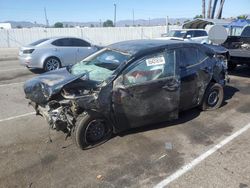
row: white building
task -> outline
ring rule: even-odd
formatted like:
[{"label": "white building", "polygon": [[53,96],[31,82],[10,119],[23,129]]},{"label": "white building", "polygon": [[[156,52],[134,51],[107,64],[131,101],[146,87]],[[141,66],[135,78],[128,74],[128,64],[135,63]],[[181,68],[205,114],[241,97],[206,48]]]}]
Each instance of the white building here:
[{"label": "white building", "polygon": [[0,29],[11,29],[12,28],[10,23],[0,23]]}]

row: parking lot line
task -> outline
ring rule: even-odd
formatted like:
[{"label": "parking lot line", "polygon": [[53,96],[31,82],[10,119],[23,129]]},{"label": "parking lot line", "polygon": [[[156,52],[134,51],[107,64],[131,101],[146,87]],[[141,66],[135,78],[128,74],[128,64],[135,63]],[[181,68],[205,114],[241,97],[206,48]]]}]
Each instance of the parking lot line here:
[{"label": "parking lot line", "polygon": [[194,167],[200,163],[208,157],[214,153],[228,143],[234,139],[239,136],[250,128],[250,123],[249,123],[239,130],[237,131],[233,134],[227,137],[219,143],[214,146],[210,149],[189,163],[183,166],[178,170],[174,173],[163,180],[155,186],[153,187],[156,188],[161,188],[166,186],[173,181],[177,179],[181,176],[189,171]]},{"label": "parking lot line", "polygon": [[13,116],[8,118],[2,119],[0,119],[0,122],[8,121],[11,120],[23,117],[31,115],[34,115],[36,113],[34,112],[30,112],[32,113],[20,114],[22,115]]},{"label": "parking lot line", "polygon": [[2,87],[14,85],[23,84],[25,82],[16,82],[18,83],[14,83],[4,84],[0,85],[0,87]]},{"label": "parking lot line", "polygon": [[24,68],[18,67],[19,68],[14,68],[10,69],[0,70],[0,72],[2,72],[13,71],[22,69],[25,70]]}]

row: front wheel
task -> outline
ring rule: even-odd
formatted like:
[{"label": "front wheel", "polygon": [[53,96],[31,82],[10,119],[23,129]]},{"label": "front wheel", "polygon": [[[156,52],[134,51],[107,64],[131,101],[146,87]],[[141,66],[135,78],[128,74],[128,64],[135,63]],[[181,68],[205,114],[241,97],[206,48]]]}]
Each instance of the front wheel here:
[{"label": "front wheel", "polygon": [[220,84],[216,83],[210,83],[208,87],[205,92],[203,99],[203,101],[201,105],[201,108],[203,111],[208,110],[214,110],[220,107],[221,106],[224,99],[224,90],[222,86]]},{"label": "front wheel", "polygon": [[89,149],[101,144],[108,140],[111,136],[112,135],[112,131],[111,127],[108,123],[104,118],[93,115],[85,114],[81,114],[77,119],[73,132],[72,136],[74,141],[76,145],[82,149]]}]

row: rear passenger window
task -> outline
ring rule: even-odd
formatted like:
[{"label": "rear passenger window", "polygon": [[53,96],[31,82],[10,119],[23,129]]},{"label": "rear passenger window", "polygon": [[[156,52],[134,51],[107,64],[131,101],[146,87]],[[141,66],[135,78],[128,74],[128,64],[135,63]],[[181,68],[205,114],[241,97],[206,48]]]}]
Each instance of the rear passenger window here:
[{"label": "rear passenger window", "polygon": [[80,39],[76,39],[72,38],[71,40],[72,46],[77,47],[89,47],[90,45],[91,44],[85,41]]},{"label": "rear passenger window", "polygon": [[52,41],[52,45],[59,46],[71,46],[71,42],[69,38],[63,38],[65,39],[61,39],[55,40],[53,43]]},{"label": "rear passenger window", "polygon": [[199,61],[198,62],[197,49],[195,48],[181,48],[180,51],[180,64],[182,67],[186,67],[194,65],[198,63]]}]

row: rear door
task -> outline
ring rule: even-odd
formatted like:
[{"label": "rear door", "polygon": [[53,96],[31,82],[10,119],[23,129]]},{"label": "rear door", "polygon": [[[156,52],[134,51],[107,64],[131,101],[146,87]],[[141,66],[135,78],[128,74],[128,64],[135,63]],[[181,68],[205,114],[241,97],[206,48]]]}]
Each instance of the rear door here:
[{"label": "rear door", "polygon": [[201,101],[201,97],[203,94],[205,90],[207,84],[211,76],[211,66],[208,65],[209,61],[208,60],[209,57],[200,49],[196,47],[195,46],[195,45],[190,46],[186,45],[186,47],[181,48],[177,50],[178,58],[178,62],[180,66],[181,87],[180,94],[180,109],[184,110],[187,109],[197,106]]},{"label": "rear door", "polygon": [[176,67],[176,55],[175,50],[170,50],[168,51],[158,52],[142,58],[138,60],[128,67],[118,79],[114,82],[113,89],[113,107],[116,119],[120,128],[141,126],[145,124],[160,122],[177,118],[178,115],[180,87],[179,82],[179,78]]}]

